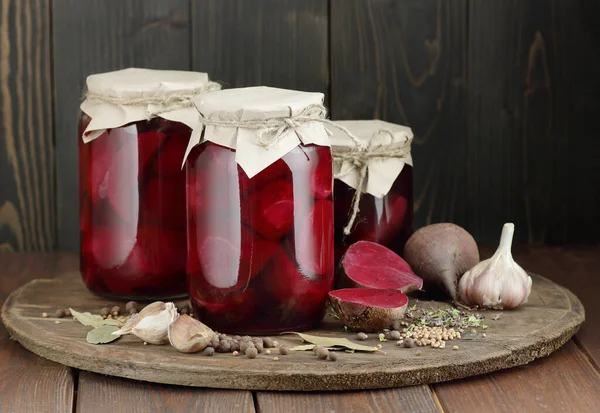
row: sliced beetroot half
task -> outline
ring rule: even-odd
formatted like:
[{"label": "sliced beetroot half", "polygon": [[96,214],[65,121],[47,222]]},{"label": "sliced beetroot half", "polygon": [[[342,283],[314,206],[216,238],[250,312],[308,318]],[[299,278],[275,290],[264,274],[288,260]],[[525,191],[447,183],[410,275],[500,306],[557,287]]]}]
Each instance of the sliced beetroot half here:
[{"label": "sliced beetroot half", "polygon": [[406,293],[421,289],[424,281],[415,274],[409,265],[398,255],[389,249],[377,243],[366,241],[359,241],[350,246],[341,260],[341,269],[348,284],[355,287],[378,289],[394,289]]},{"label": "sliced beetroot half", "polygon": [[243,208],[248,212],[244,214],[244,220],[258,233],[264,237],[271,240],[276,240],[282,237],[287,233],[291,231],[294,225],[294,207],[293,184],[281,178],[270,183],[251,195],[244,202]]},{"label": "sliced beetroot half", "polygon": [[333,269],[334,261],[333,217],[333,202],[328,200],[320,200],[316,201],[311,212],[300,219],[299,226],[296,222],[294,241],[296,253],[296,257],[301,267],[310,273],[319,274],[325,274]]},{"label": "sliced beetroot half", "polygon": [[404,294],[397,290],[388,289],[384,290],[380,290],[368,288],[350,288],[332,291],[329,294],[329,300],[335,312],[343,323],[351,329],[370,332],[375,331],[380,331],[391,326],[394,322],[402,318],[406,310],[408,299]]}]

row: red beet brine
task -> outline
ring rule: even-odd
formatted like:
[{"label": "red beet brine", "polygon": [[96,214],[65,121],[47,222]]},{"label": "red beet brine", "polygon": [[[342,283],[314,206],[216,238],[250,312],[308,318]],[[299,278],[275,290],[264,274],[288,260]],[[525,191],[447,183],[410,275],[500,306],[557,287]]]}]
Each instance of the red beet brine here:
[{"label": "red beet brine", "polygon": [[[337,123],[347,128],[370,145],[365,152],[359,152],[352,148],[353,144],[345,135],[333,130],[332,144],[336,177],[334,189],[335,205],[335,225],[336,263],[340,259],[348,247],[356,241],[370,241],[386,246],[398,254],[402,254],[403,248],[413,231],[413,189],[412,160],[410,152],[410,145],[413,136],[410,128],[377,120],[364,121],[338,121]],[[364,172],[363,184],[360,190],[357,206],[355,197],[361,176]],[[354,210],[358,206],[357,214],[353,217]]]},{"label": "red beet brine", "polygon": [[[197,113],[193,107],[186,107],[176,96],[190,90],[197,94],[204,86],[211,87],[206,74],[128,69],[122,71],[93,75],[88,78],[88,95],[82,106],[79,129],[79,174],[80,219],[81,233],[81,271],[84,282],[92,291],[109,296],[152,299],[182,296],[186,294],[185,272],[186,254],[185,172],[181,166],[194,124],[191,119],[197,119]],[[188,124],[172,121],[151,113],[155,107],[160,112],[175,113],[182,119],[190,118]],[[170,103],[166,105],[157,101],[157,90],[168,95],[159,95],[163,100],[170,96]],[[153,95],[144,103],[146,95]]]},{"label": "red beet brine", "polygon": [[270,333],[311,328],[322,319],[328,294],[333,284],[334,256],[332,192],[333,188],[332,159],[327,133],[322,123],[311,119],[324,117],[323,94],[258,87],[217,92],[195,100],[206,124],[203,141],[193,148],[186,161],[188,213],[188,285],[195,316],[217,331],[243,333]]}]

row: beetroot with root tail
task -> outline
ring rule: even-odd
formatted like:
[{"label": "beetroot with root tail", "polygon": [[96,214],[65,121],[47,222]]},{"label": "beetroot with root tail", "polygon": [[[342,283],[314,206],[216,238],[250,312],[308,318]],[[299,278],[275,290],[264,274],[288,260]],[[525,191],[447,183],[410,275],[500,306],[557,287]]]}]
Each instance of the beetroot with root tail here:
[{"label": "beetroot with root tail", "polygon": [[343,324],[354,330],[358,330],[366,332],[373,332],[380,331],[391,326],[396,321],[402,318],[406,310],[408,302],[408,297],[396,289],[388,289],[382,290],[367,288],[349,288],[329,292],[329,300],[335,312]]},{"label": "beetroot with root tail", "polygon": [[354,287],[381,289],[394,289],[406,293],[421,289],[424,281],[416,275],[406,261],[389,249],[377,243],[366,241],[359,241],[350,246],[341,260],[342,284]]},{"label": "beetroot with root tail", "polygon": [[449,223],[440,223],[424,227],[415,232],[408,240],[404,250],[404,258],[418,276],[422,278],[424,282],[425,291],[435,296],[449,298],[457,300],[458,284],[460,277],[479,262],[479,252],[476,242],[468,232],[459,226]]}]

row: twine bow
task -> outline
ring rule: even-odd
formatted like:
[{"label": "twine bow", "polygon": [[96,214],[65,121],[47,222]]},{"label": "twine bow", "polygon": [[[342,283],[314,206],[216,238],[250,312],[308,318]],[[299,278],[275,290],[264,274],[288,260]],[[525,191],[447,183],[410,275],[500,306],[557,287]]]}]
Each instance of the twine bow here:
[{"label": "twine bow", "polygon": [[129,98],[91,93],[88,91],[84,96],[85,99],[89,99],[113,105],[122,106],[147,106],[154,105],[153,109],[147,108],[147,118],[149,119],[163,113],[193,107],[192,99],[197,96],[206,93],[217,91],[221,89],[221,84],[211,81],[202,87],[194,89],[184,94],[174,94],[166,96],[159,95],[157,90],[154,95],[142,96],[133,98]]},{"label": "twine bow", "polygon": [[[242,120],[226,120],[204,117],[199,110],[201,122],[206,125],[221,127],[234,127],[254,130],[258,130],[258,134],[257,143],[266,150],[268,150],[275,146],[288,131],[292,130],[296,131],[303,123],[312,122],[319,122],[340,130],[348,136],[356,145],[357,151],[361,151],[365,150],[365,144],[357,137],[346,128],[333,122],[326,118],[326,108],[320,104],[315,104],[305,107],[299,114],[287,117],[264,119]],[[326,129],[327,134],[331,136],[331,132]]]},{"label": "twine bow", "polygon": [[366,150],[351,150],[344,152],[332,154],[335,162],[343,163],[345,162],[351,164],[354,168],[343,174],[336,175],[336,179],[349,173],[353,170],[359,170],[359,175],[358,184],[352,200],[352,205],[350,218],[348,223],[344,228],[344,235],[350,234],[356,218],[360,209],[359,205],[363,190],[364,183],[367,178],[369,163],[374,160],[399,159],[406,158],[410,153],[410,141],[408,136],[401,147],[391,149],[383,145],[374,146],[374,139],[377,135],[384,134],[389,135],[393,141],[394,136],[392,132],[387,130],[379,130],[372,138]]}]

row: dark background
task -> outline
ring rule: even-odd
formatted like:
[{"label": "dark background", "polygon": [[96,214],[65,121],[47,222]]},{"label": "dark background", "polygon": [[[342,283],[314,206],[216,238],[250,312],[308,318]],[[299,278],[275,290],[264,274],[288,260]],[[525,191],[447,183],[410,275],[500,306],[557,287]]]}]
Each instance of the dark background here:
[{"label": "dark background", "polygon": [[411,126],[414,132],[416,226],[447,220],[465,226],[480,243],[496,244],[504,221],[515,221],[518,241],[532,243],[575,244],[600,242],[600,1],[594,0],[99,0],[0,0],[0,251],[77,249],[78,239],[76,124],[82,87],[88,74],[133,66],[204,71],[227,87],[263,85],[325,92],[333,119],[378,118]]}]

